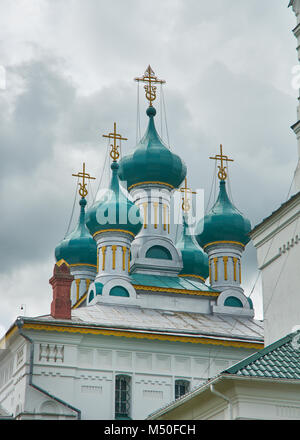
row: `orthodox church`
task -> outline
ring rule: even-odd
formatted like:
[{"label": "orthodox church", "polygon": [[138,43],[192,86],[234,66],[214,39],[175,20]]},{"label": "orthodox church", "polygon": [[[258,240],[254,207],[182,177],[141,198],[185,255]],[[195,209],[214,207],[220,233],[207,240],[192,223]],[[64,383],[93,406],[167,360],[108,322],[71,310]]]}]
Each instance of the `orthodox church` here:
[{"label": "orthodox church", "polygon": [[[262,279],[265,348],[217,374],[205,383],[151,414],[148,419],[173,420],[190,420],[194,419],[207,420],[300,420],[300,312],[300,297],[299,293],[300,277],[299,263],[300,258],[300,108],[298,105],[297,120],[291,127],[297,137],[298,149],[298,160],[291,186],[292,192],[289,198],[251,230],[250,236],[257,251],[257,259]],[[300,0],[290,0],[289,4],[296,16],[297,24],[293,31],[297,41],[298,60],[300,60]]]},{"label": "orthodox church", "polygon": [[[211,377],[264,347],[263,323],[254,319],[253,303],[244,293],[241,281],[243,251],[250,239],[251,223],[233,204],[228,194],[226,185],[228,157],[222,151],[213,158],[219,161],[219,194],[211,210],[194,226],[191,222],[191,191],[187,186],[187,168],[182,158],[172,152],[159,136],[155,124],[156,109],[153,105],[156,95],[156,84],[162,83],[149,66],[144,75],[136,80],[143,82],[149,104],[146,114],[148,126],[144,135],[129,155],[120,156],[120,142],[125,139],[116,130],[104,136],[112,141],[110,155],[111,178],[109,188],[87,209],[87,181],[92,178],[84,168],[78,175],[80,196],[77,226],[56,247],[53,274],[49,281],[54,293],[49,315],[34,317],[19,317],[10,327],[1,341],[0,362],[0,407],[5,415],[17,419],[97,419],[112,420],[144,419],[151,413],[202,384]],[[170,232],[174,221],[171,207],[176,189],[182,192],[182,234],[177,242]]]}]

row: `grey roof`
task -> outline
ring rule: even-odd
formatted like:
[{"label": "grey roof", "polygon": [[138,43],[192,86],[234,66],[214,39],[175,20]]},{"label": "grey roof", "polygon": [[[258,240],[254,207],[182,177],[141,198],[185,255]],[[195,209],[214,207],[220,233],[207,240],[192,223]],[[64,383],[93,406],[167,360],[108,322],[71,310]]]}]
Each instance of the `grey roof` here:
[{"label": "grey roof", "polygon": [[[84,325],[135,331],[160,332],[185,336],[192,336],[197,337],[201,336],[222,339],[238,340],[256,343],[263,343],[263,322],[245,317],[236,317],[228,315],[221,315],[173,311],[166,311],[162,310],[115,304],[97,304],[90,306],[77,308],[72,310],[72,317],[71,321],[73,325]],[[29,319],[35,321],[57,321],[49,315],[36,318]],[[69,324],[70,320],[65,322]]]}]

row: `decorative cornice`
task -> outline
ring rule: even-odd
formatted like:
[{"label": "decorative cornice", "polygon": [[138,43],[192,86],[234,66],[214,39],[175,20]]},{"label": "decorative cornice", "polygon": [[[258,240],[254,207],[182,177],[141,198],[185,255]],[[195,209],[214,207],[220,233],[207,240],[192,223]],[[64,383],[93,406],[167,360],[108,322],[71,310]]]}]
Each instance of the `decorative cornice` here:
[{"label": "decorative cornice", "polygon": [[121,331],[114,329],[108,329],[86,328],[74,326],[60,326],[56,325],[27,323],[23,325],[23,329],[29,329],[45,331],[52,331],[74,333],[89,334],[111,336],[155,340],[189,343],[196,343],[214,345],[230,346],[240,348],[240,347],[258,349],[258,350],[264,347],[263,343],[258,343],[242,341],[229,340],[225,340],[212,338],[212,339],[199,336],[190,337],[188,336],[172,335],[160,334],[152,332],[152,333],[128,331]]},{"label": "decorative cornice", "polygon": [[75,264],[70,264],[70,267],[81,266],[87,266],[97,268],[97,265],[89,264],[81,263],[77,263]]},{"label": "decorative cornice", "polygon": [[141,185],[156,184],[166,186],[172,188],[170,189],[174,189],[176,188],[172,185],[164,182],[156,181],[144,181],[146,182],[142,182],[131,185],[128,189],[128,191],[133,188]]},{"label": "decorative cornice", "polygon": [[216,242],[211,242],[206,244],[206,245],[203,246],[203,250],[209,246],[217,244],[234,244],[242,246],[244,249],[245,247],[245,245],[243,243],[234,241],[214,241]]},{"label": "decorative cornice", "polygon": [[205,278],[201,276],[192,274],[181,274],[177,276],[182,277],[191,277],[195,278],[200,279],[204,282],[205,282]]},{"label": "decorative cornice", "polygon": [[136,236],[131,232],[126,230],[120,229],[104,229],[106,230],[101,230],[96,232],[93,234],[93,238],[97,235],[102,233],[109,232],[120,232],[128,234],[134,237]]},{"label": "decorative cornice", "polygon": [[136,290],[146,290],[158,292],[175,293],[185,294],[201,296],[210,296],[217,297],[221,294],[218,292],[214,292],[200,291],[184,289],[178,289],[161,287],[153,286],[148,286],[132,284]]}]

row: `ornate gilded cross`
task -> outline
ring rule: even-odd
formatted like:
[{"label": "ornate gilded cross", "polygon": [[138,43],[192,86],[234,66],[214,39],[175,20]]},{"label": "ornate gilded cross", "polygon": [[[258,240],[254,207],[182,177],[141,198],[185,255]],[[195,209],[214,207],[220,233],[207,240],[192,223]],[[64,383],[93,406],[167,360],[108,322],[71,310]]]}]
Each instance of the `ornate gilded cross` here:
[{"label": "ornate gilded cross", "polygon": [[220,154],[215,156],[216,157],[210,157],[210,159],[216,160],[220,160],[221,165],[218,165],[219,170],[218,174],[218,178],[221,180],[226,180],[227,176],[226,168],[228,167],[224,166],[223,160],[224,162],[225,160],[227,164],[228,161],[233,161],[235,160],[231,159],[227,157],[229,156],[223,155],[222,148],[222,143],[220,146]]},{"label": "ornate gilded cross", "polygon": [[190,203],[188,199],[188,194],[196,194],[196,192],[194,192],[189,188],[187,186],[187,178],[185,178],[185,186],[180,188],[179,191],[183,193],[184,193],[184,197],[182,197],[182,209],[186,214],[190,209]]},{"label": "ornate gilded cross", "polygon": [[144,88],[146,92],[145,94],[150,104],[148,105],[152,106],[152,102],[156,99],[156,86],[152,85],[157,83],[162,84],[166,82],[165,80],[159,80],[155,75],[150,65],[149,65],[144,74],[141,78],[135,78],[134,80],[138,82],[143,82],[148,84],[144,86]]},{"label": "ornate gilded cross", "polygon": [[114,162],[115,161],[119,158],[120,154],[118,150],[118,149],[120,146],[116,144],[117,140],[127,140],[127,138],[123,138],[121,135],[116,132],[116,122],[114,122],[114,132],[107,135],[104,135],[102,136],[110,139],[114,139],[114,143],[112,145],[111,143],[112,150],[111,148],[110,155]]},{"label": "ornate gilded cross", "polygon": [[78,173],[79,174],[73,174],[71,175],[80,178],[82,178],[82,182],[83,183],[79,182],[80,189],[79,187],[79,193],[83,199],[88,193],[88,192],[86,188],[87,183],[85,183],[85,179],[91,179],[95,180],[95,178],[90,176],[89,174],[85,172],[85,163],[83,163],[83,171]]}]

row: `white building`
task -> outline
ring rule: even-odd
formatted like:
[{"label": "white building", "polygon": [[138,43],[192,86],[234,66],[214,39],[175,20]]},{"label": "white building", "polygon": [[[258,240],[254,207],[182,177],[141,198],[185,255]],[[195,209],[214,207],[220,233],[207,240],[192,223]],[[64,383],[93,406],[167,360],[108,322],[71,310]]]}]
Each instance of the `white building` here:
[{"label": "white building", "polygon": [[[154,412],[148,419],[171,420],[185,420],[206,419],[213,420],[262,419],[285,420],[300,419],[300,401],[299,397],[300,381],[300,332],[291,330],[300,324],[300,206],[300,161],[298,159],[293,182],[293,195],[268,217],[253,229],[250,234],[257,251],[258,265],[262,275],[262,284],[265,336],[265,348],[222,372],[201,386],[166,406]],[[292,6],[297,18],[297,26],[293,31],[298,41],[298,56],[300,60],[300,0],[291,0],[288,6]],[[300,108],[298,106],[298,120],[292,127],[297,137],[299,157],[300,160]]]},{"label": "white building", "polygon": [[[56,262],[50,283],[54,289],[50,315],[18,318],[11,326],[1,342],[0,365],[0,404],[7,413],[18,419],[144,419],[150,413],[206,381],[207,379],[263,347],[263,323],[255,320],[253,306],[244,293],[241,283],[242,253],[249,239],[250,223],[233,205],[226,192],[226,169],[221,161],[220,192],[214,207],[197,227],[196,238],[206,251],[201,249],[188,226],[187,199],[184,199],[184,225],[182,235],[178,243],[174,243],[170,231],[172,224],[170,205],[175,189],[179,188],[186,176],[186,167],[183,161],[163,144],[156,130],[154,120],[156,111],[152,105],[152,98],[147,113],[149,124],[145,134],[133,152],[118,162],[118,147],[116,143],[121,136],[115,132],[109,135],[114,141],[111,152],[112,162],[112,175],[110,189],[85,213],[86,199],[85,179],[90,177],[83,170],[80,188],[80,214],[77,228],[55,248]],[[149,67],[142,80],[158,81]],[[126,182],[132,199],[120,186],[119,179]]]}]

